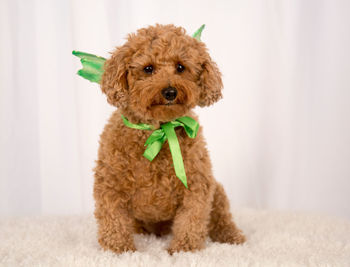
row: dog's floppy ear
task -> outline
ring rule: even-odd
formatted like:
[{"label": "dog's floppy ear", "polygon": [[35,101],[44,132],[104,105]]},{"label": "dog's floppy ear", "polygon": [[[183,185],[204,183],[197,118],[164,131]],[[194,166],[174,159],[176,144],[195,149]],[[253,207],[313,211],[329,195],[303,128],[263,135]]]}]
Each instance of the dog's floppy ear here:
[{"label": "dog's floppy ear", "polygon": [[208,54],[206,61],[202,65],[202,72],[199,79],[201,90],[199,101],[198,105],[202,107],[211,105],[221,99],[222,95],[221,91],[223,87],[221,76],[221,74],[215,62],[211,59]]},{"label": "dog's floppy ear", "polygon": [[129,46],[125,45],[120,47],[117,47],[115,51],[109,59],[105,62],[104,67],[104,72],[101,81],[101,86],[102,92],[106,94],[108,103],[117,107],[121,107],[126,105],[126,101],[128,92],[128,84],[127,80],[128,68],[128,63],[130,59],[130,51]]}]

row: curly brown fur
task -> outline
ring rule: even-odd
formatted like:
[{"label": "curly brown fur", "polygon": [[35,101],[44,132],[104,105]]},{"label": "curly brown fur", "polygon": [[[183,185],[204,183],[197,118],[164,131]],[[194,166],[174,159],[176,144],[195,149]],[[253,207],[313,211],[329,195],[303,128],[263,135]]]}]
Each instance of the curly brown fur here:
[{"label": "curly brown fur", "polygon": [[[162,123],[186,115],[197,119],[196,115],[191,111],[196,105],[203,106],[211,105],[220,99],[222,86],[221,75],[216,65],[210,57],[204,44],[187,35],[184,29],[170,25],[157,25],[141,29],[135,34],[130,34],[125,44],[117,48],[106,62],[101,84],[102,91],[107,95],[108,102],[118,108],[112,115],[101,136],[97,164],[95,172],[94,196],[96,204],[95,214],[98,224],[98,235],[100,246],[118,253],[135,249],[133,238],[133,233],[154,233],[158,235],[173,233],[173,238],[168,249],[169,253],[180,251],[192,251],[203,248],[204,242],[208,234],[214,241],[241,244],[246,239],[232,220],[226,195],[221,185],[213,178],[211,165],[201,127],[195,140],[188,138],[182,127],[175,128],[180,144],[188,181],[188,190],[175,175],[169,148],[166,143],[152,163],[142,156],[145,142],[151,132],[128,128],[123,124],[121,113],[133,123],[147,123],[158,127]],[[162,96],[161,90],[169,86],[175,87],[179,92],[175,100],[169,101]],[[180,73],[175,70],[178,62],[185,66],[185,71]],[[142,70],[149,65],[153,65],[154,71],[151,75]]]}]

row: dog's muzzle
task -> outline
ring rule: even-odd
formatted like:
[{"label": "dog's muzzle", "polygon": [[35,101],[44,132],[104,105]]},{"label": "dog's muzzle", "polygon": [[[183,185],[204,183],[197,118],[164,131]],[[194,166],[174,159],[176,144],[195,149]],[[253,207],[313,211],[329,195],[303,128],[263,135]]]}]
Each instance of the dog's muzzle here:
[{"label": "dog's muzzle", "polygon": [[170,87],[169,85],[169,87],[162,89],[161,94],[162,92],[163,97],[167,100],[170,101],[174,100],[177,96],[177,89],[173,87]]}]

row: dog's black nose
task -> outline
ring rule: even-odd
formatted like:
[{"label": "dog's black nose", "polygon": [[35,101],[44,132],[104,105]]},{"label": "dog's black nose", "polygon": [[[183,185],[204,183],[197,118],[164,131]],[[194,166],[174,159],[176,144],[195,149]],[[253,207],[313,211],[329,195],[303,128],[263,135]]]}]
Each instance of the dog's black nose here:
[{"label": "dog's black nose", "polygon": [[168,87],[163,89],[162,88],[161,94],[162,92],[163,97],[167,100],[171,101],[175,99],[177,95],[177,89],[173,87]]}]

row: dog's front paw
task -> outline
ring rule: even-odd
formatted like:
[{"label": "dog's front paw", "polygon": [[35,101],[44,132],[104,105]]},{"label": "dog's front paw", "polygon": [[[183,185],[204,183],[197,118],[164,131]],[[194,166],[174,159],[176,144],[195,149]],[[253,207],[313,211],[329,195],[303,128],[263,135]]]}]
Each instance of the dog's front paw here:
[{"label": "dog's front paw", "polygon": [[136,251],[136,249],[135,247],[132,239],[123,239],[123,240],[119,238],[117,239],[110,237],[108,238],[101,238],[99,239],[99,243],[104,250],[110,250],[118,254],[119,254],[130,251]]},{"label": "dog's front paw", "polygon": [[194,251],[202,249],[204,246],[204,238],[190,238],[187,236],[183,237],[185,238],[174,239],[172,240],[170,245],[168,249],[168,253],[171,255],[176,252],[185,251],[183,252],[190,251]]},{"label": "dog's front paw", "polygon": [[243,244],[246,240],[246,238],[242,232],[243,231],[237,230],[239,231],[232,232],[228,232],[223,238],[223,243],[237,244]]},{"label": "dog's front paw", "polygon": [[212,241],[216,242],[234,244],[242,244],[246,241],[246,237],[244,236],[243,232],[234,226],[235,225],[230,224],[223,227],[211,234],[211,237]]}]

